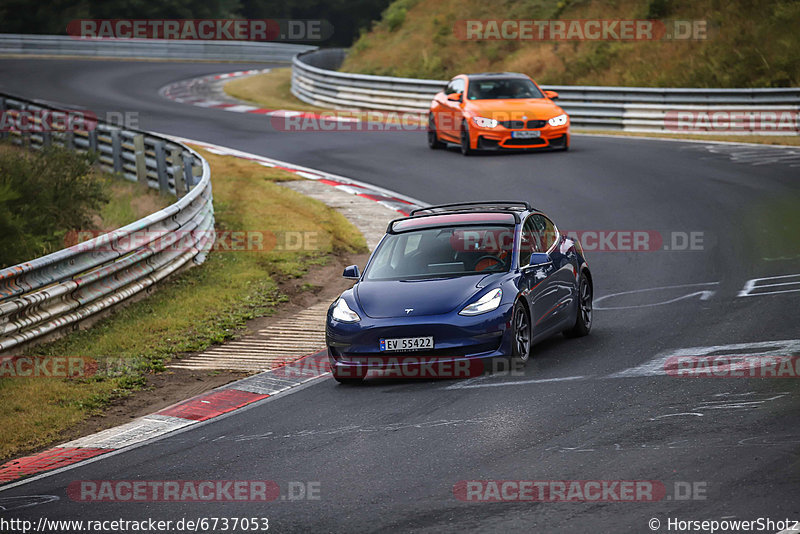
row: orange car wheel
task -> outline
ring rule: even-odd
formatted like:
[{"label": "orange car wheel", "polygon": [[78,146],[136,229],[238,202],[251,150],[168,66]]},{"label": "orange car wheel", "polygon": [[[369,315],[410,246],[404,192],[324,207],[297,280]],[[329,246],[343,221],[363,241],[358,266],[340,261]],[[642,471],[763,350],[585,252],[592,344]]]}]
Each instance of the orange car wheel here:
[{"label": "orange car wheel", "polygon": [[430,149],[439,149],[444,147],[446,144],[439,140],[438,135],[436,131],[436,126],[434,117],[433,113],[429,113],[429,117],[427,135],[428,145]]},{"label": "orange car wheel", "polygon": [[462,155],[467,156],[473,153],[473,150],[470,145],[470,137],[468,125],[466,121],[463,121],[461,130],[460,139],[460,147]]}]

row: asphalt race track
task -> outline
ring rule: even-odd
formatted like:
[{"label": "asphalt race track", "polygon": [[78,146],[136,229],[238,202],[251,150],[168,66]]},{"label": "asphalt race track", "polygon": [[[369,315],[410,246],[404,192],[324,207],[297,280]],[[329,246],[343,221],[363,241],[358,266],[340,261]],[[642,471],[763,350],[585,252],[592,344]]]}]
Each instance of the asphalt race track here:
[{"label": "asphalt race track", "polygon": [[[784,149],[574,135],[570,152],[461,156],[456,150],[430,151],[420,132],[279,132],[263,117],[183,105],[159,97],[158,90],[172,81],[264,65],[19,59],[1,59],[0,91],[107,112],[138,112],[139,128],[210,142],[347,176],[431,203],[496,198],[527,199],[553,217],[562,229],[593,232],[648,231],[651,251],[587,250],[594,276],[596,309],[592,335],[574,341],[559,336],[537,346],[522,376],[497,375],[470,381],[369,380],[361,387],[338,386],[330,377],[189,430],[0,492],[0,506],[9,497],[53,495],[60,499],[4,513],[5,518],[116,519],[227,517],[267,517],[274,532],[387,531],[651,532],[647,521],[656,517],[665,532],[668,519],[695,520],[800,518],[800,390],[796,379],[679,378],[663,374],[663,359],[683,348],[682,354],[799,354],[800,258],[796,228],[782,224],[779,215],[800,207],[800,159]],[[290,481],[319,484],[319,500],[279,500],[269,503],[78,503],[67,498],[66,487],[75,480],[276,480],[284,492]],[[656,502],[463,502],[453,495],[458,481],[489,480],[653,480],[663,482],[667,494]],[[745,290],[748,280],[787,276],[755,282],[756,286],[787,284],[759,290]],[[684,237],[696,232],[695,250],[680,250]],[[686,482],[698,490],[685,495]]]}]

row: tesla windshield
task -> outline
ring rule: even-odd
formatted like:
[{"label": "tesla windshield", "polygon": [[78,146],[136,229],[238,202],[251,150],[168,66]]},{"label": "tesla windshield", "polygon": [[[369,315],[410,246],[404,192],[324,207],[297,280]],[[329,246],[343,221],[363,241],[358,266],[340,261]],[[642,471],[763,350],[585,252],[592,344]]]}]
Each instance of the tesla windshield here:
[{"label": "tesla windshield", "polygon": [[377,251],[365,274],[366,280],[390,280],[411,279],[491,273],[508,271],[511,263],[514,239],[514,228],[510,226],[461,226],[453,228],[432,228],[395,234],[388,234]]},{"label": "tesla windshield", "polygon": [[468,94],[468,100],[509,99],[545,98],[538,88],[531,80],[524,78],[502,78],[494,79],[470,80]]}]

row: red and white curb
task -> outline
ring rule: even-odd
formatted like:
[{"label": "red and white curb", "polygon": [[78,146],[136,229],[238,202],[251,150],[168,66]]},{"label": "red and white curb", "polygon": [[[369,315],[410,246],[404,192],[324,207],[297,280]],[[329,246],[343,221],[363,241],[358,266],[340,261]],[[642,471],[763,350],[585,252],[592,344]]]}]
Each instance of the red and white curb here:
[{"label": "red and white curb", "polygon": [[0,490],[6,490],[25,482],[48,475],[87,460],[137,445],[173,432],[226,414],[326,375],[330,371],[325,351],[305,356],[283,366],[235,382],[173,405],[157,412],[137,419],[129,423],[74,440],[31,456],[15,459],[0,466],[0,484],[7,483]]},{"label": "red and white curb", "polygon": [[[330,373],[326,350],[312,355],[303,356],[282,366],[243,379],[202,394],[122,425],[71,441],[33,455],[12,460],[0,466],[0,492],[41,477],[48,476],[101,456],[137,446],[168,434],[215,418],[292,389]],[[252,161],[267,167],[276,168],[332,186],[339,190],[375,201],[406,216],[415,207],[424,207],[425,203],[385,189],[340,176],[229,148],[182,138],[173,139],[199,146],[214,154],[232,156]]]},{"label": "red and white curb", "polygon": [[294,117],[319,121],[347,123],[359,122],[359,119],[350,117],[341,117],[328,115],[324,116],[317,113],[287,110],[263,108],[242,103],[226,95],[219,86],[220,81],[266,73],[271,69],[253,69],[245,71],[238,71],[230,73],[210,75],[181,81],[170,84],[160,89],[159,94],[165,98],[181,103],[233,112],[284,118]]},{"label": "red and white curb", "polygon": [[232,156],[252,161],[266,167],[281,169],[290,173],[334,187],[338,190],[374,201],[403,215],[408,215],[411,210],[426,206],[424,202],[380,187],[326,172],[296,165],[290,163],[229,148],[183,138],[173,137],[177,141],[198,146],[214,154]]}]

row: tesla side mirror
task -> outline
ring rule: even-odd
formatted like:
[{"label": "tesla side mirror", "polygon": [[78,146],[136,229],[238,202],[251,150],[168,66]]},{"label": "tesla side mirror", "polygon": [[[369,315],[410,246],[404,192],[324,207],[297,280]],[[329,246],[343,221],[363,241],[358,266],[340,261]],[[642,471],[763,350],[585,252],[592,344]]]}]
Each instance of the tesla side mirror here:
[{"label": "tesla side mirror", "polygon": [[550,256],[547,253],[535,252],[531,254],[529,266],[537,266],[552,263]]},{"label": "tesla side mirror", "polygon": [[453,93],[449,95],[448,94],[447,99],[450,101],[462,102],[462,93]]},{"label": "tesla side mirror", "polygon": [[345,268],[342,276],[347,279],[351,279],[356,280],[360,279],[359,269],[357,265],[352,265]]},{"label": "tesla side mirror", "polygon": [[550,90],[545,90],[545,94],[549,99],[554,100],[559,98],[558,92]]}]

